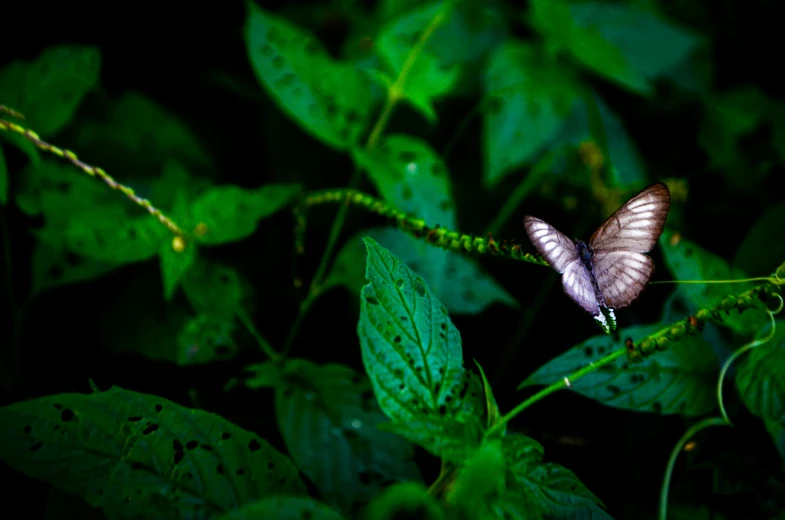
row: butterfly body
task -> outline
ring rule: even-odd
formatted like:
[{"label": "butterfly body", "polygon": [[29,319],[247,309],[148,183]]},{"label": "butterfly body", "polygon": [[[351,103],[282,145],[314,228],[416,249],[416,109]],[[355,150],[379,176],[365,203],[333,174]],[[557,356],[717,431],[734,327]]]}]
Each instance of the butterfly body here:
[{"label": "butterfly body", "polygon": [[579,240],[573,241],[542,220],[529,216],[523,219],[528,236],[537,250],[562,277],[562,284],[566,294],[589,313],[606,333],[616,329],[615,309],[626,307],[640,295],[654,270],[652,259],[644,254],[653,248],[663,230],[670,203],[669,191],[664,184],[659,183],[648,187],[632,198],[595,231],[588,243]]}]

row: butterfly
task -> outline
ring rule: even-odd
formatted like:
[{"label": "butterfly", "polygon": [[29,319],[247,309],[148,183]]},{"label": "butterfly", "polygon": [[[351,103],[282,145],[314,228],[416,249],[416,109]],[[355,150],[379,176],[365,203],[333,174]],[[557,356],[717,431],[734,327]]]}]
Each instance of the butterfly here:
[{"label": "butterfly", "polygon": [[654,270],[653,260],[644,254],[652,250],[662,233],[670,205],[670,194],[666,184],[658,183],[645,188],[620,208],[595,231],[587,244],[579,240],[573,241],[544,221],[531,216],[525,216],[524,223],[526,233],[536,249],[561,276],[564,292],[574,301],[593,316],[598,325],[607,333],[617,328],[614,310],[628,306],[638,297],[648,282]]}]

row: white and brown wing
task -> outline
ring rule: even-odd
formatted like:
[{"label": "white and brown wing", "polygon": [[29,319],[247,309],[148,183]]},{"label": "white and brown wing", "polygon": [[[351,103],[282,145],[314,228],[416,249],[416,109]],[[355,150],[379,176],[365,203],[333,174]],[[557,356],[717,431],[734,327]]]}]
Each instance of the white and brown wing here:
[{"label": "white and brown wing", "polygon": [[558,273],[564,273],[570,264],[575,263],[581,264],[576,247],[575,243],[570,239],[550,225],[540,219],[527,215],[524,219],[524,224],[527,235],[535,248]]},{"label": "white and brown wing", "polygon": [[581,262],[577,261],[569,265],[562,275],[561,279],[563,287],[565,293],[580,306],[592,315],[596,317],[601,314],[595,291],[588,272]]},{"label": "white and brown wing", "polygon": [[667,186],[662,183],[657,183],[646,188],[631,199],[612,215],[591,237],[589,245],[595,254],[604,251],[617,251],[621,250],[636,253],[645,253],[650,251],[655,245],[664,228],[670,204],[670,195]]},{"label": "white and brown wing", "polygon": [[625,307],[637,299],[647,284],[654,270],[654,264],[651,258],[643,254],[626,251],[601,251],[594,254],[593,261],[594,273],[606,306],[617,309]]}]

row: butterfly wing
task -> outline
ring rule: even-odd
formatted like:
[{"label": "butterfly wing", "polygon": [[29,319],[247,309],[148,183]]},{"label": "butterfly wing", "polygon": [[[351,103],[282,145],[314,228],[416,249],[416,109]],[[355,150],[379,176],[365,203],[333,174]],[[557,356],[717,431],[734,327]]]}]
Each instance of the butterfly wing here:
[{"label": "butterfly wing", "polygon": [[599,306],[589,273],[581,261],[575,243],[552,226],[541,220],[527,215],[524,219],[524,225],[530,240],[537,250],[557,272],[562,274],[561,281],[566,294],[589,313],[596,316],[599,312]]},{"label": "butterfly wing", "polygon": [[650,251],[656,243],[663,230],[670,204],[670,195],[667,186],[662,183],[657,183],[644,189],[615,212],[591,237],[589,245],[594,252],[623,250],[634,253],[645,253]]},{"label": "butterfly wing", "polygon": [[602,292],[603,298],[606,306],[617,309],[626,307],[638,297],[648,282],[654,270],[654,265],[651,258],[643,254],[626,251],[615,251],[605,252],[594,252],[594,271],[598,286]]},{"label": "butterfly wing", "polygon": [[535,248],[557,272],[564,273],[568,266],[575,262],[580,263],[580,259],[574,242],[552,226],[541,220],[527,215],[524,219],[524,224],[527,235]]}]

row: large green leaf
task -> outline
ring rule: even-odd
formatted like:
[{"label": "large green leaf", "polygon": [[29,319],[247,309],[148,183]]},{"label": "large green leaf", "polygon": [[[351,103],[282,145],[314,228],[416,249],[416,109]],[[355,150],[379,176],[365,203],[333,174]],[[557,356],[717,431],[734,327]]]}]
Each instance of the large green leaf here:
[{"label": "large green leaf", "polygon": [[[572,382],[568,389],[609,406],[631,410],[671,414],[677,413],[690,416],[703,415],[713,410],[716,405],[716,381],[719,374],[718,362],[710,345],[699,335],[684,339],[667,350],[649,358],[639,364],[629,365],[625,358],[620,358]],[[543,366],[525,380],[520,386],[548,385],[561,380],[575,371],[595,362],[616,350],[624,348],[623,341],[616,341],[612,336],[602,335],[593,337],[575,346]],[[631,327],[622,331],[622,337],[631,338],[636,342],[668,324],[659,324]]]},{"label": "large green leaf", "polygon": [[456,229],[455,209],[450,178],[444,162],[426,142],[416,138],[404,135],[392,135],[385,138],[381,145],[371,150],[355,150],[354,155],[356,162],[367,170],[369,177],[383,198],[401,211],[410,213],[422,219],[431,227],[439,225],[448,229]]},{"label": "large green leaf", "polygon": [[200,257],[183,277],[181,282],[183,291],[196,312],[222,317],[228,320],[233,318],[235,314],[242,306],[253,287],[243,281],[239,272],[232,268]]},{"label": "large green leaf", "polygon": [[365,281],[363,265],[366,253],[361,238],[368,235],[387,248],[400,259],[421,276],[451,314],[475,314],[481,312],[494,302],[517,306],[517,302],[509,293],[487,274],[482,271],[480,266],[475,260],[451,251],[444,250],[425,243],[400,230],[389,228],[375,228],[361,232],[349,239],[338,255],[326,282],[327,285],[342,285],[359,294]]},{"label": "large green leaf", "polygon": [[[411,420],[380,424],[379,428],[400,435],[421,447],[433,455],[445,461],[460,465],[464,464],[481,445],[484,426],[480,415],[461,412],[453,416],[444,417],[422,414]],[[476,400],[481,397],[476,378],[472,375],[469,384],[472,388],[468,393],[472,399]]]},{"label": "large green leaf", "polygon": [[278,494],[303,495],[305,488],[291,462],[262,439],[213,414],[183,407],[162,398],[113,387],[109,391],[90,394],[63,394],[35,399],[0,408],[0,455],[9,466],[23,473],[75,493],[114,517],[142,517],[153,511],[161,517],[208,518],[262,498]]},{"label": "large green leaf", "polygon": [[[748,277],[738,269],[731,269],[725,260],[707,251],[685,237],[675,237],[672,231],[666,229],[660,239],[660,246],[669,269],[677,280],[688,280],[711,281],[743,279]],[[693,313],[699,309],[710,307],[726,296],[743,292],[751,287],[751,283],[735,283],[733,284],[681,284],[677,286],[676,294],[685,301],[689,312]],[[736,311],[732,311],[728,314],[722,316],[722,323],[736,331],[751,332],[759,330],[765,323],[765,315],[757,311],[748,311],[741,315]]]},{"label": "large green leaf", "polygon": [[[119,264],[97,260],[80,256],[70,251],[61,243],[39,239],[34,246],[32,256],[32,292],[37,293],[56,286],[97,278],[117,268]],[[40,233],[34,233],[37,237]]]},{"label": "large green leaf", "polygon": [[366,277],[368,281],[361,292],[361,309],[358,330],[364,364],[382,410],[395,422],[415,421],[419,416],[449,417],[461,413],[482,415],[481,386],[477,395],[468,372],[464,370],[460,335],[450,319],[446,310],[422,279],[400,260],[371,238],[365,238],[367,253]]},{"label": "large green leaf", "polygon": [[101,63],[100,50],[96,47],[72,45],[62,45],[45,49],[33,62],[14,61],[0,70],[0,99],[2,103],[25,115],[25,124],[42,136],[53,135],[70,121],[85,95],[97,85]]},{"label": "large green leaf", "polygon": [[667,21],[656,13],[637,4],[598,2],[570,2],[563,0],[534,0],[532,4],[531,23],[547,40],[548,44],[569,52],[579,63],[637,93],[649,95],[653,92],[652,80],[671,71],[688,58],[692,52],[700,43],[697,37]]},{"label": "large green leaf", "polygon": [[509,41],[495,50],[490,59],[484,77],[484,92],[486,107],[484,111],[484,183],[489,186],[495,185],[508,173],[532,162],[540,151],[550,143],[564,124],[579,98],[580,87],[569,72],[546,60],[539,52],[537,47],[520,41]]},{"label": "large green leaf", "polygon": [[[160,251],[160,258],[165,300],[171,300],[180,282],[196,260],[198,247],[193,241],[179,237],[174,237],[169,242],[163,241]],[[187,202],[185,190],[180,190],[177,195],[171,212],[170,217],[182,225],[189,221]]]},{"label": "large green leaf", "polygon": [[182,325],[177,334],[177,364],[182,365],[207,363],[217,360],[225,360],[231,358],[240,350],[233,338],[236,328],[236,323],[219,316],[208,314],[201,314],[195,317],[189,317]]},{"label": "large green leaf", "polygon": [[72,218],[69,222],[63,238],[66,247],[77,254],[98,260],[119,264],[143,261],[157,256],[164,241],[172,237],[171,233],[155,218],[149,215],[144,215],[129,218],[123,207],[107,206],[79,212],[78,218]]},{"label": "large green leaf", "polygon": [[754,414],[767,420],[776,421],[785,421],[785,321],[777,321],[778,328],[773,338],[769,341],[752,349],[740,363],[735,378],[737,388],[745,405]]},{"label": "large green leaf", "polygon": [[587,517],[605,519],[610,517],[601,508],[603,503],[584,486],[582,482],[569,470],[557,464],[543,462],[543,448],[536,441],[520,435],[512,435],[502,438],[502,453],[507,466],[506,486],[496,501],[491,506],[493,513],[492,518],[522,518],[531,519]]},{"label": "large green leaf", "polygon": [[286,364],[276,391],[276,415],[288,452],[297,466],[319,489],[323,498],[327,504],[349,515],[378,495],[386,484],[399,480],[411,481],[419,479],[419,472],[412,460],[413,447],[398,436],[378,429],[376,425],[386,420],[374,397],[368,380],[348,367],[340,365],[318,366],[306,360],[291,360]]},{"label": "large green leaf", "polygon": [[300,191],[299,185],[266,185],[254,190],[247,190],[233,185],[223,185],[210,188],[199,196],[190,207],[191,217],[195,225],[204,224],[204,229],[198,233],[200,243],[212,245],[240,240],[252,234],[260,220],[280,210],[293,201]]},{"label": "large green leaf", "polygon": [[327,506],[307,496],[300,497],[290,496],[273,496],[258,501],[219,517],[219,520],[256,520],[265,519],[288,520],[344,520],[342,516]]},{"label": "large green leaf", "polygon": [[[389,21],[376,37],[375,49],[387,65],[389,72],[388,77],[399,77],[405,69],[407,75],[402,87],[401,93],[408,102],[432,123],[436,121],[436,113],[433,107],[434,100],[449,94],[454,87],[460,74],[460,66],[458,62],[447,62],[434,55],[431,49],[434,43],[430,38],[438,38],[439,26],[430,37],[428,44],[410,56],[411,51],[419,42],[422,35],[429,28],[436,17],[450,17],[455,16],[448,2],[435,2],[417,7]],[[443,19],[440,25],[450,23]],[[413,57],[414,61],[409,61]]]},{"label": "large green leaf", "polygon": [[309,133],[326,144],[341,149],[349,147],[356,143],[366,126],[372,106],[371,82],[368,77],[360,72],[353,64],[334,61],[312,35],[282,18],[272,15],[249,2],[245,31],[246,47],[252,67],[259,82],[279,106]]}]

